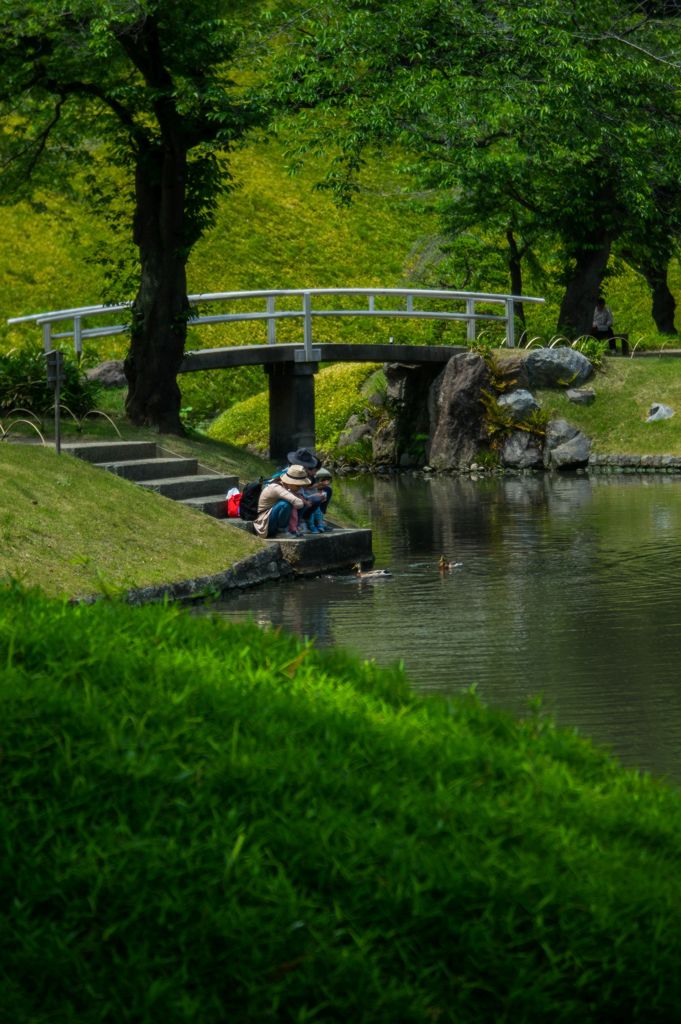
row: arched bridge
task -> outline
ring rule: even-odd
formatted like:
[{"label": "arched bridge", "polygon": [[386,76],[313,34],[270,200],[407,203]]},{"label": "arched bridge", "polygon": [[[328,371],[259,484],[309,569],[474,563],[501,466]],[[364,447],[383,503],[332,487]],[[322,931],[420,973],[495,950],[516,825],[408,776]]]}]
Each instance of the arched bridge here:
[{"label": "arched bridge", "polygon": [[[515,311],[518,304],[544,302],[537,297],[445,290],[397,288],[312,288],[195,294],[188,296],[192,313],[187,324],[192,330],[203,325],[256,321],[266,325],[266,338],[263,343],[187,350],[179,373],[261,364],[269,377],[270,415],[270,457],[280,460],[288,450],[315,444],[314,377],[320,362],[333,361],[374,362],[445,363],[453,354],[465,350],[466,345],[412,345],[385,343],[318,343],[313,336],[313,323],[326,317],[352,317],[424,319],[465,322],[467,343],[474,342],[479,326],[502,325],[507,346],[515,345]],[[59,342],[69,338],[78,354],[87,339],[129,332],[129,322],[107,323],[117,314],[129,312],[132,303],[64,309],[12,318],[8,324],[32,322],[41,328],[45,351],[49,351]],[[282,343],[277,340],[277,324],[286,318],[302,321],[302,342]],[[352,300],[353,309],[338,304],[339,297]],[[249,306],[228,312],[220,307]]]}]

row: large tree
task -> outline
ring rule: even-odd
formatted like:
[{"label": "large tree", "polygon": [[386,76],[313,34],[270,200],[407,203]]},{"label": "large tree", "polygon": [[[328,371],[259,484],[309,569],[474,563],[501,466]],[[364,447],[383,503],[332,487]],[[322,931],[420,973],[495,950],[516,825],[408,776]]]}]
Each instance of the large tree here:
[{"label": "large tree", "polygon": [[[306,119],[306,131],[338,151],[328,179],[341,198],[350,196],[365,149],[394,143],[416,154],[409,167],[422,185],[445,196],[448,223],[456,223],[455,209],[460,203],[469,218],[476,201],[482,218],[506,216],[500,236],[516,241],[516,225],[522,222],[531,237],[552,237],[563,256],[565,288],[558,327],[574,335],[589,330],[594,305],[614,242],[625,233],[636,239],[638,226],[654,217],[659,183],[679,174],[681,163],[676,68],[658,56],[679,29],[674,18],[657,21],[635,3],[611,0],[488,0],[484,4],[471,0],[337,0],[310,8],[301,45],[289,54],[281,92],[312,111]],[[510,251],[509,267],[519,282],[518,251]]]},{"label": "large tree", "polygon": [[668,277],[670,264],[681,248],[681,180],[677,177],[660,184],[656,189],[656,205],[652,214],[635,223],[618,241],[617,252],[627,263],[645,279],[651,294],[651,315],[660,334],[676,335],[675,316],[676,302],[670,287]]},{"label": "large tree", "polygon": [[47,174],[65,181],[104,147],[107,159],[124,164],[134,182],[132,230],[139,255],[139,285],[132,309],[130,349],[125,364],[129,387],[126,408],[131,421],[179,433],[180,394],[176,379],[184,350],[188,314],[186,266],[190,250],[211,221],[218,196],[229,180],[228,150],[261,118],[263,109],[229,73],[249,25],[263,5],[256,0],[0,0],[0,108],[4,125],[0,140],[0,191],[5,200],[17,198]]}]

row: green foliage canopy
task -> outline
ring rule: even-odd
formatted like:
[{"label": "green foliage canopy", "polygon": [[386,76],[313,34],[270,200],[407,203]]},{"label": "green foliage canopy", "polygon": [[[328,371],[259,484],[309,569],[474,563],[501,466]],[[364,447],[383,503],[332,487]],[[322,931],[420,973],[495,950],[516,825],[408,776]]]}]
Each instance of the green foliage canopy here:
[{"label": "green foliage canopy", "polygon": [[128,166],[146,149],[180,142],[191,154],[188,170],[186,242],[191,244],[209,221],[217,192],[225,179],[225,169],[216,167],[221,155],[257,120],[260,112],[226,71],[242,42],[245,25],[259,3],[231,5],[211,0],[133,3],[81,0],[65,5],[55,0],[2,0],[0,100],[3,112],[1,201],[12,201],[34,188],[40,178],[53,185],[56,171],[64,177],[59,184],[67,189],[79,162],[88,162],[106,141],[108,158]]},{"label": "green foliage canopy", "polygon": [[566,291],[560,319],[575,330],[587,327],[613,241],[626,232],[640,238],[640,225],[656,218],[660,184],[680,177],[677,70],[663,55],[678,39],[679,26],[675,18],[660,22],[643,18],[634,6],[615,0],[580,0],[567,6],[558,0],[496,1],[482,5],[468,0],[380,0],[371,4],[344,1],[319,5],[309,13],[301,45],[287,54],[279,94],[313,110],[305,116],[298,147],[303,151],[313,139],[338,148],[325,182],[343,201],[352,198],[364,154],[370,147],[398,145],[413,155],[407,169],[438,196],[445,225],[451,236],[472,223],[492,224],[520,240],[520,251],[532,251],[539,239],[554,238],[562,248]]},{"label": "green foliage canopy", "polygon": [[103,0],[72,0],[68,5],[54,0],[2,0],[0,11],[0,111],[4,125],[0,138],[0,195],[13,202],[49,179],[68,183],[84,166],[111,161],[127,168],[133,196],[132,236],[139,253],[139,287],[133,310],[132,343],[126,369],[130,386],[127,411],[136,422],[179,429],[179,390],[174,379],[184,351],[187,311],[185,266],[190,250],[213,220],[218,194],[230,181],[225,155],[262,118],[264,106],[230,73],[247,29],[264,6],[258,0],[237,4],[213,0]]}]

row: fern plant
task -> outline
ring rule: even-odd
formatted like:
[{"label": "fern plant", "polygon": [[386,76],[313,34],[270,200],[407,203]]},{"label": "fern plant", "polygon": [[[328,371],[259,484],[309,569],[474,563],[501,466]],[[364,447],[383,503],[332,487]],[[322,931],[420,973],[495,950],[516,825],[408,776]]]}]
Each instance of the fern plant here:
[{"label": "fern plant", "polygon": [[547,413],[540,409],[534,409],[524,420],[516,420],[511,410],[507,407],[500,405],[495,395],[487,390],[482,390],[480,400],[485,410],[485,425],[492,449],[497,448],[515,431],[523,431],[542,439],[545,437],[549,417]]}]

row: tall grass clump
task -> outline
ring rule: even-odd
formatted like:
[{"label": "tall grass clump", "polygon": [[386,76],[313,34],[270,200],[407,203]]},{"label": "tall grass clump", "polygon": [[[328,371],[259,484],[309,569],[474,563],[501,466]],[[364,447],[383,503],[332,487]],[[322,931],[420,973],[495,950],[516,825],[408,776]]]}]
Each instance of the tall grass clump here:
[{"label": "tall grass clump", "polygon": [[487,710],[470,697],[447,701],[413,696],[400,672],[317,650],[285,634],[200,618],[163,606],[134,609],[111,602],[74,607],[8,587],[0,592],[0,678],[3,801],[0,806],[0,1003],[5,1020],[47,1024],[251,1022],[493,1022],[672,1021],[679,1008],[681,802],[678,792],[621,769],[603,753],[538,717],[520,724]]}]

